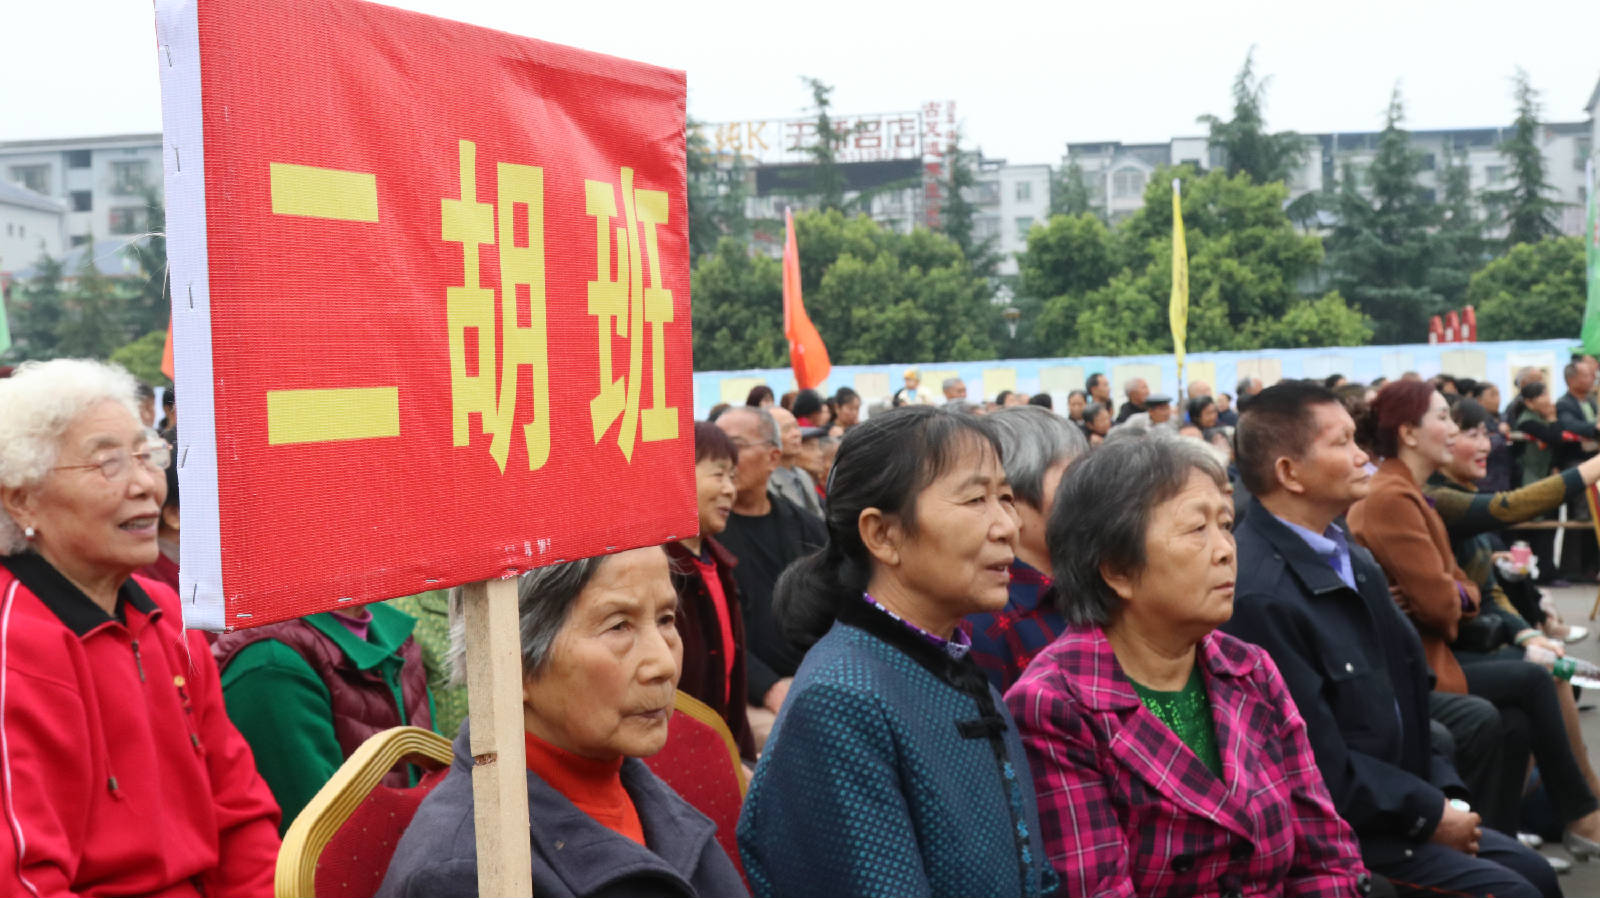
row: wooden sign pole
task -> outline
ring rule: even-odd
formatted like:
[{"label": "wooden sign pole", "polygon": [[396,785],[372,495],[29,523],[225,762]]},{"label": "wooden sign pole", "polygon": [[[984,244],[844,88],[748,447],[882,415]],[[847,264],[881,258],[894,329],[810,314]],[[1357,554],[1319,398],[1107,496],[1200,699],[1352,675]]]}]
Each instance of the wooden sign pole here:
[{"label": "wooden sign pole", "polygon": [[530,842],[522,697],[522,675],[516,578],[472,583],[462,588],[470,727],[470,749],[474,757],[473,780],[479,895],[532,898]]}]

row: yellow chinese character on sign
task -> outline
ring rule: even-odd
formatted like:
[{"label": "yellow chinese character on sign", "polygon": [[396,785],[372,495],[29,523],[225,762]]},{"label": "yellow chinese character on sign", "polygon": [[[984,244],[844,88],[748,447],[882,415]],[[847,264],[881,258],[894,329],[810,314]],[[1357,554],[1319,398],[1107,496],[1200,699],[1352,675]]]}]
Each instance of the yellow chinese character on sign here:
[{"label": "yellow chinese character on sign", "polygon": [[[668,197],[664,191],[634,189],[632,168],[620,169],[620,186],[605,181],[585,180],[586,214],[596,219],[596,278],[588,284],[588,313],[597,317],[599,361],[599,392],[590,402],[593,438],[597,445],[614,422],[621,420],[616,442],[625,459],[630,461],[636,439],[649,442],[678,438],[678,410],[666,404],[665,390],[664,327],[674,320],[672,291],[664,287],[656,227],[668,223]],[[651,349],[651,405],[641,412],[639,404],[646,327]],[[612,335],[628,339],[628,362],[625,376],[615,377]],[[619,217],[617,194],[622,198],[621,221],[615,229],[614,254],[612,220]],[[616,277],[612,277],[612,258],[616,258]]]},{"label": "yellow chinese character on sign", "polygon": [[[533,418],[521,427],[532,471],[546,463],[550,447],[550,418],[545,285],[542,168],[500,162],[497,166],[497,205],[477,200],[475,143],[463,140],[459,144],[460,199],[442,199],[442,240],[463,244],[464,283],[447,287],[453,446],[470,445],[470,415],[479,414],[483,433],[491,435],[490,453],[503,474],[507,466],[517,404],[518,380],[524,366],[531,372]],[[498,247],[500,312],[498,323],[495,314],[495,290],[481,286],[479,247],[487,245]],[[519,244],[518,210],[525,216],[526,239]],[[497,358],[497,324],[501,347]]]}]

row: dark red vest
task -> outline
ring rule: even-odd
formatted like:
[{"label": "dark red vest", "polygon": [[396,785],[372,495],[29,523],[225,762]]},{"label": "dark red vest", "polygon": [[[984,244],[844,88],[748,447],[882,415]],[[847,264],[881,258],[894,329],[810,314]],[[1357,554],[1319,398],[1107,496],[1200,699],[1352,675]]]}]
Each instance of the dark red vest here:
[{"label": "dark red vest", "polygon": [[[431,729],[431,721],[425,673],[419,646],[409,635],[397,651],[403,662],[400,677],[401,689],[407,713],[405,721],[400,718],[392,692],[378,669],[358,670],[332,640],[305,621],[298,619],[220,635],[213,648],[220,670],[225,670],[231,659],[247,646],[266,639],[275,639],[297,652],[321,679],[330,694],[334,732],[346,759],[361,743],[377,732],[405,724]],[[383,784],[399,787],[409,786],[409,777],[403,765],[384,777]]]}]

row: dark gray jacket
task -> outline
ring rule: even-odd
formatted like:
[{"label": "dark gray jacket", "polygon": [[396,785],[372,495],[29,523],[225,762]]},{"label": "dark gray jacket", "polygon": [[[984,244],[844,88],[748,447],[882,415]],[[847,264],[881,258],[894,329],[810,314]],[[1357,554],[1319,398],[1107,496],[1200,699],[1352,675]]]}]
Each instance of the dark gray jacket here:
[{"label": "dark gray jacket", "polygon": [[[648,849],[596,822],[533,773],[527,774],[533,890],[541,898],[620,898],[624,896],[686,896],[700,898],[749,895],[739,874],[714,837],[715,825],[658,779],[642,761],[630,758],[625,761],[620,775],[641,819]],[[454,762],[444,781],[427,796],[402,837],[377,895],[423,898],[474,898],[478,895],[474,811],[471,780],[472,762],[465,723],[454,744]]]}]

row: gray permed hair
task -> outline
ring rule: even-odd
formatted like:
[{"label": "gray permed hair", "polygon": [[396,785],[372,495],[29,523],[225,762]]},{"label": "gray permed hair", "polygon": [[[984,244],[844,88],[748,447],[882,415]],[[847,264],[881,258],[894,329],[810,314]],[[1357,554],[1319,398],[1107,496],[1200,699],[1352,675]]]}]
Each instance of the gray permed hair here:
[{"label": "gray permed hair", "polygon": [[[524,678],[535,676],[548,658],[551,647],[577,599],[609,555],[558,563],[530,570],[518,577],[519,634]],[[462,613],[463,587],[452,588],[449,597],[450,640],[449,660],[452,684],[460,685],[466,682],[464,617]]]},{"label": "gray permed hair", "polygon": [[1040,510],[1046,507],[1043,485],[1044,477],[1049,468],[1061,461],[1072,461],[1088,450],[1088,443],[1081,430],[1066,419],[1042,407],[1029,405],[1001,408],[986,417],[1001,443],[1005,470],[1017,498]]}]

